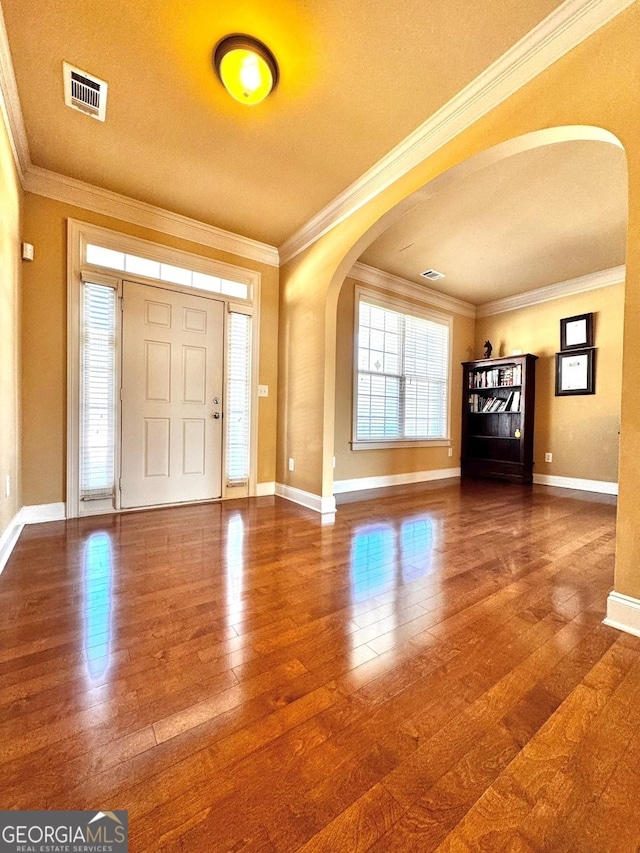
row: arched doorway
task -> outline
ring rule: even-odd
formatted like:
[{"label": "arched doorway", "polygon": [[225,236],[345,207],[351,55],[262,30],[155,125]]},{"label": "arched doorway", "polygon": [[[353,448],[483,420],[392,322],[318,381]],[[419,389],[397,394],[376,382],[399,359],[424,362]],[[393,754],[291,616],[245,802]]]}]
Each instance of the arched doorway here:
[{"label": "arched doorway", "polygon": [[[478,154],[416,191],[384,217],[384,232],[376,222],[359,243],[373,239],[344,281],[337,305],[337,356],[334,449],[334,493],[459,475],[460,362],[480,356],[482,341],[492,338],[496,356],[528,351],[539,354],[536,457],[537,481],[609,493],[617,491],[617,475],[627,203],[627,179],[625,153],[613,135],[596,127],[562,127],[525,135]],[[388,440],[368,444],[355,441],[357,397],[354,384],[354,311],[360,299],[396,300],[397,311],[433,311],[451,322],[451,370],[449,378],[449,441]],[[600,370],[606,381],[600,382],[598,398],[561,399],[554,396],[555,353],[559,348],[559,318],[589,312],[597,315]],[[435,285],[420,278],[419,271],[432,265],[447,272],[447,278]],[[546,452],[555,451],[555,462],[545,463]]]}]

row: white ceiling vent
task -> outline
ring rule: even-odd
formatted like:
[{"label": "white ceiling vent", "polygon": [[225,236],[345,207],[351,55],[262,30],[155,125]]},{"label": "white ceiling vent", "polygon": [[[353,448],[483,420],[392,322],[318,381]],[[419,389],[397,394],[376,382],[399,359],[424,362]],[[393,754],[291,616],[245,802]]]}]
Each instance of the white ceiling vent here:
[{"label": "white ceiling vent", "polygon": [[445,274],[433,269],[430,269],[420,273],[421,276],[430,280],[431,281],[437,281],[444,278]]},{"label": "white ceiling vent", "polygon": [[107,83],[79,69],[72,66],[68,62],[63,62],[64,96],[66,105],[80,111],[101,121],[105,120],[106,109]]}]

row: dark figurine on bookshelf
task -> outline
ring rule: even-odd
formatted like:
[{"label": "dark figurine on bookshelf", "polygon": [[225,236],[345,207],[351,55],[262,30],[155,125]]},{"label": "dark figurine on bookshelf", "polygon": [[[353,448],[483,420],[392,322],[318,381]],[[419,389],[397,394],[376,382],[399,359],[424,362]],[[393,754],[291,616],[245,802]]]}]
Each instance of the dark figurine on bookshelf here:
[{"label": "dark figurine on bookshelf", "polygon": [[484,344],[485,349],[484,356],[487,359],[491,358],[492,350],[493,348],[491,343],[490,340],[486,340]]}]

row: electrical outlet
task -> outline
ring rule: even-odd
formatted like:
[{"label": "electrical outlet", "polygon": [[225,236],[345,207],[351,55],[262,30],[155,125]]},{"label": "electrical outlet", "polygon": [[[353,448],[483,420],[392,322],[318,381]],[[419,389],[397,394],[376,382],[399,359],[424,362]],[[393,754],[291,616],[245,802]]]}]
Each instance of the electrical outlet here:
[{"label": "electrical outlet", "polygon": [[453,449],[450,447],[448,450],[448,457],[452,457],[453,455]]},{"label": "electrical outlet", "polygon": [[290,471],[294,471],[295,464],[293,458],[289,458],[288,463],[289,472]]},{"label": "electrical outlet", "polygon": [[10,475],[6,475],[5,482],[5,497],[7,498],[10,496],[11,492],[11,479]]},{"label": "electrical outlet", "polygon": [[545,455],[545,462],[550,463],[552,462],[553,458],[553,454],[550,452],[546,452]]},{"label": "electrical outlet", "polygon": [[259,385],[258,388],[258,396],[261,397],[268,397],[269,395],[269,386],[267,385]]}]

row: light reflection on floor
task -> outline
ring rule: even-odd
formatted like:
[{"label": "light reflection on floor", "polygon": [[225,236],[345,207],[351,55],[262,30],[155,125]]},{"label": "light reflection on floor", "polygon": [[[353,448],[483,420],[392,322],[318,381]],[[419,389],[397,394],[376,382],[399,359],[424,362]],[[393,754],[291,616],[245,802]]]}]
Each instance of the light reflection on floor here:
[{"label": "light reflection on floor", "polygon": [[226,539],[226,586],[227,620],[231,622],[242,613],[244,606],[242,598],[244,582],[244,524],[240,512],[236,512],[228,519]]},{"label": "light reflection on floor", "polygon": [[[352,541],[351,554],[351,579],[354,614],[362,615],[371,612],[377,615],[376,631],[383,631],[378,637],[368,636],[366,628],[350,633],[352,666],[356,667],[362,664],[375,665],[374,661],[378,659],[375,644],[370,644],[370,639],[381,640],[388,649],[394,648],[402,624],[406,622],[405,609],[415,609],[416,605],[409,602],[404,592],[407,586],[419,580],[429,572],[434,542],[433,521],[426,517],[419,517],[395,524],[386,522],[361,526],[356,531]],[[432,592],[440,583],[435,579]]]},{"label": "light reflection on floor", "polygon": [[113,564],[111,542],[109,535],[103,531],[91,535],[87,541],[84,553],[84,592],[85,650],[89,675],[93,682],[102,678],[109,667],[111,639],[112,581]]},{"label": "light reflection on floor", "polygon": [[404,583],[408,583],[424,576],[428,567],[433,545],[433,522],[427,518],[406,521],[402,524],[400,533],[402,574]]},{"label": "light reflection on floor", "polygon": [[421,578],[427,570],[431,550],[433,546],[433,523],[428,517],[402,522],[399,532],[394,525],[386,523],[368,525],[357,529],[353,539],[351,553],[351,575],[354,601],[359,602],[368,600],[401,585]]}]

